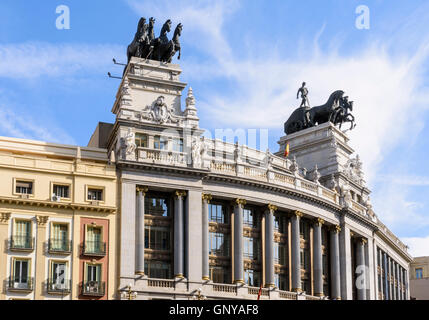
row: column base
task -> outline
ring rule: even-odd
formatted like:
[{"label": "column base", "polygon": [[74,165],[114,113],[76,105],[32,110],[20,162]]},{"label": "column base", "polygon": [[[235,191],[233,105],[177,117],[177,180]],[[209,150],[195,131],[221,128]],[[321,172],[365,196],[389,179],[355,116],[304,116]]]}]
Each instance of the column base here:
[{"label": "column base", "polygon": [[273,283],[269,284],[265,284],[265,288],[275,288],[275,284]]},{"label": "column base", "polygon": [[205,276],[201,279],[204,281],[210,281],[210,277],[206,276]]},{"label": "column base", "polygon": [[184,279],[184,278],[183,274],[178,274],[174,276],[174,278],[183,279]]},{"label": "column base", "polygon": [[292,292],[301,293],[304,291],[300,288],[292,288]]},{"label": "column base", "polygon": [[315,293],[314,296],[319,297],[324,297],[324,294],[322,293]]},{"label": "column base", "polygon": [[244,284],[244,280],[236,280],[235,279],[234,284]]},{"label": "column base", "polygon": [[137,271],[135,274],[135,275],[144,276],[145,276],[145,273],[141,271]]}]

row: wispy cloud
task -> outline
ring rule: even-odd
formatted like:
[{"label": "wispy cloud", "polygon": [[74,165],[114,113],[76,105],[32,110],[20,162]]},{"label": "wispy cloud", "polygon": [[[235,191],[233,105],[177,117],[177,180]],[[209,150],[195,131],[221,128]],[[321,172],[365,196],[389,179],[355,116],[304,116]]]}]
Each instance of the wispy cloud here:
[{"label": "wispy cloud", "polygon": [[429,236],[425,237],[416,237],[402,238],[401,240],[406,244],[409,246],[409,251],[412,256],[415,257],[429,256]]},{"label": "wispy cloud", "polygon": [[96,71],[107,66],[111,63],[113,57],[123,56],[124,49],[116,45],[110,45],[62,44],[55,44],[43,42],[25,42],[27,43],[9,44],[0,44],[0,78],[33,79],[41,76],[58,77],[69,77],[83,71],[87,72]]},{"label": "wispy cloud", "polygon": [[35,117],[14,111],[3,103],[0,102],[0,135],[10,137],[44,141],[49,142],[55,142],[63,144],[76,144],[74,139],[61,129],[57,127],[54,123],[44,120],[39,117]]}]

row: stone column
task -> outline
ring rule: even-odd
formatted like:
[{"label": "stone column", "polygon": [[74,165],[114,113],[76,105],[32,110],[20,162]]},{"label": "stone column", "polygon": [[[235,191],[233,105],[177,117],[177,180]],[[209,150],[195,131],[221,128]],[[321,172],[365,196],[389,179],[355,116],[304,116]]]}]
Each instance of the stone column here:
[{"label": "stone column", "polygon": [[202,197],[202,279],[206,281],[210,280],[209,267],[209,208],[209,204],[212,199],[212,196],[208,194],[203,194]]},{"label": "stone column", "polygon": [[397,268],[397,264],[394,260],[392,265],[393,267],[393,300],[398,300],[397,282],[397,276],[396,272]]},{"label": "stone column", "polygon": [[358,242],[356,246],[356,259],[358,271],[356,276],[362,280],[356,282],[357,288],[357,296],[358,300],[365,300],[367,299],[366,294],[366,287],[367,283],[366,279],[367,275],[366,273],[365,250],[365,246],[367,242],[367,240],[363,238],[361,238]]},{"label": "stone column", "polygon": [[409,300],[410,299],[409,294],[409,278],[408,271],[406,270],[404,270],[405,282],[405,300]]},{"label": "stone column", "polygon": [[[379,286],[380,284],[380,291],[382,296],[381,300],[383,300],[383,295],[385,295],[384,286],[384,278],[382,273],[380,273],[381,284],[380,282]],[[379,269],[380,267],[380,272],[382,271],[383,267],[383,254],[379,248],[378,250],[379,254],[378,263]]]},{"label": "stone column", "polygon": [[292,291],[297,292],[302,292],[301,279],[301,272],[300,249],[300,220],[303,215],[300,211],[295,211],[292,217],[292,236],[292,243],[291,247],[292,251],[292,271],[291,269],[292,277]]},{"label": "stone column", "polygon": [[384,251],[383,253],[383,257],[384,271],[383,283],[384,289],[383,287],[384,295],[385,295],[384,300],[389,300],[390,296],[389,298],[388,283],[388,262],[387,255]]},{"label": "stone column", "polygon": [[396,276],[396,292],[397,292],[396,296],[397,300],[401,300],[400,283],[399,265],[397,262],[396,264],[396,268],[395,272]]},{"label": "stone column", "polygon": [[340,261],[341,269],[341,294],[342,300],[352,300],[353,295],[352,294],[353,283],[352,278],[351,253],[351,232],[349,228],[345,222],[341,228],[340,237]]},{"label": "stone column", "polygon": [[330,240],[331,248],[330,246],[331,253],[330,251],[331,274],[331,293],[332,299],[337,300],[341,300],[341,288],[340,265],[339,241],[339,234],[341,230],[340,226],[336,225],[332,229],[330,233]]},{"label": "stone column", "polygon": [[322,225],[324,224],[324,220],[319,218],[316,221],[314,225],[314,232],[313,239],[314,243],[313,250],[314,258],[313,256],[314,264],[314,295],[319,297],[324,296],[323,289],[323,268],[322,245]]},{"label": "stone column", "polygon": [[145,196],[148,190],[148,187],[136,187],[137,194],[136,215],[136,266],[135,275],[145,275],[144,271],[145,269],[144,258],[145,242],[144,244],[145,238],[145,224],[144,220],[145,216]]},{"label": "stone column", "polygon": [[389,278],[388,276],[389,282],[389,300],[393,300],[393,296],[392,275],[392,261],[390,257],[388,257],[388,262]]},{"label": "stone column", "polygon": [[269,203],[268,208],[265,212],[265,271],[266,269],[265,278],[265,287],[275,287],[274,278],[274,222],[274,214],[277,209],[277,207]]},{"label": "stone column", "polygon": [[186,191],[176,191],[175,195],[174,218],[174,278],[184,278],[183,272],[184,264],[184,207],[183,202],[186,195]]},{"label": "stone column", "polygon": [[242,199],[236,199],[235,203],[234,214],[234,283],[244,283],[244,278],[243,251],[243,210],[245,203],[246,205],[246,200]]}]

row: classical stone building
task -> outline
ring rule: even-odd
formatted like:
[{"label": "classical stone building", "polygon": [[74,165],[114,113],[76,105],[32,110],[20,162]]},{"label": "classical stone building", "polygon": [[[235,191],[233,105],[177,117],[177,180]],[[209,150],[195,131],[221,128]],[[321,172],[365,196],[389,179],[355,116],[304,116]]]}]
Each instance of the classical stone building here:
[{"label": "classical stone building", "polygon": [[[117,116],[114,124],[100,123],[88,146],[106,148],[111,162],[116,164],[118,179],[120,221],[118,291],[135,290],[138,299],[192,299],[197,293],[209,299],[255,299],[262,284],[261,299],[409,299],[408,275],[411,258],[406,247],[378,218],[372,209],[359,158],[354,156],[347,135],[328,122],[281,138],[279,153],[262,152],[241,145],[203,138],[192,89],[187,90],[186,106],[181,107],[181,96],[187,85],[180,81],[180,66],[133,57],[125,71],[112,111]],[[290,157],[282,157],[287,141],[290,145]]]},{"label": "classical stone building", "polygon": [[429,300],[429,257],[415,257],[411,263],[410,272],[410,294],[412,299],[421,300]]},{"label": "classical stone building", "polygon": [[113,299],[117,293],[116,262],[117,251],[116,220],[117,204],[116,193],[117,183],[115,166],[108,163],[106,150],[101,149],[52,144],[42,142],[0,137],[0,299]]}]

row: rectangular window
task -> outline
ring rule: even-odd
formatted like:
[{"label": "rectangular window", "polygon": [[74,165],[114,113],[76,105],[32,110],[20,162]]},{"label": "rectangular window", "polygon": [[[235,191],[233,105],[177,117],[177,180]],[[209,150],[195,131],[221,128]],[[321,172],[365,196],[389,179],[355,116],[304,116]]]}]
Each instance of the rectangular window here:
[{"label": "rectangular window", "polygon": [[135,143],[137,147],[147,148],[148,146],[148,136],[145,134],[136,133],[135,142]]},{"label": "rectangular window", "polygon": [[309,226],[308,222],[303,220],[304,219],[300,219],[300,234],[301,238],[305,240],[309,240],[310,229]]},{"label": "rectangular window", "polygon": [[156,250],[169,251],[171,246],[170,243],[170,227],[159,227],[145,226],[145,248],[148,249]]},{"label": "rectangular window", "polygon": [[274,245],[274,262],[275,264],[286,265],[286,260],[287,262],[286,256],[287,258],[287,252],[286,245],[279,243],[275,242]]},{"label": "rectangular window", "polygon": [[244,248],[243,246],[243,252],[244,258],[251,259],[258,259],[260,256],[260,251],[259,242],[257,238],[245,237],[243,239]]},{"label": "rectangular window", "polygon": [[157,136],[155,136],[154,139],[154,149],[162,150],[166,150],[167,148],[167,139],[163,137]]},{"label": "rectangular window", "polygon": [[59,262],[53,261],[51,265],[51,269],[50,282],[49,280],[50,287],[48,287],[52,290],[56,290],[69,289],[66,277],[67,273],[67,263],[65,262]]},{"label": "rectangular window", "polygon": [[149,278],[162,279],[170,279],[171,277],[171,263],[159,261],[150,261],[150,260],[145,262],[145,273]]},{"label": "rectangular window", "polygon": [[281,274],[275,273],[274,276],[274,283],[276,287],[280,290],[286,291],[289,289],[288,282],[288,278],[286,274]]},{"label": "rectangular window", "polygon": [[174,139],[173,140],[173,151],[178,152],[183,152],[184,148],[184,144],[183,139],[180,139],[176,138]]},{"label": "rectangular window", "polygon": [[417,268],[416,271],[416,279],[422,279],[423,277],[423,269],[421,268]]},{"label": "rectangular window", "polygon": [[54,183],[53,188],[53,194],[58,197],[63,198],[70,198],[69,187],[68,185],[55,185]]},{"label": "rectangular window", "polygon": [[213,282],[214,283],[226,284],[231,282],[231,275],[228,267],[216,266],[210,266],[210,278]]},{"label": "rectangular window", "polygon": [[29,263],[30,261],[26,259],[14,259],[13,268],[13,288],[18,289],[25,289],[29,288],[30,284],[29,272],[30,268]]},{"label": "rectangular window", "polygon": [[13,248],[20,249],[28,249],[32,248],[32,234],[31,236],[32,230],[32,223],[31,221],[23,220],[15,220],[15,229],[13,234],[12,243]]},{"label": "rectangular window", "polygon": [[70,250],[69,246],[68,237],[68,225],[66,224],[54,223],[52,226],[52,236],[50,245],[50,249],[56,251],[68,251]]},{"label": "rectangular window", "polygon": [[167,197],[155,196],[147,195],[145,198],[145,211],[148,215],[155,216],[166,217],[170,216],[169,204],[169,200]]},{"label": "rectangular window", "polygon": [[212,233],[212,231],[209,235],[209,246],[210,250],[209,254],[212,255],[226,257],[230,256],[229,255],[229,235],[221,233]]},{"label": "rectangular window", "polygon": [[257,228],[258,224],[257,223],[256,214],[253,209],[245,208],[243,210],[243,222],[244,226],[245,226],[253,228]]},{"label": "rectangular window", "polygon": [[278,233],[287,234],[287,218],[283,216],[275,215],[274,218],[274,231]]},{"label": "rectangular window", "polygon": [[88,191],[87,200],[96,201],[103,201],[103,189],[89,188],[88,187]]},{"label": "rectangular window", "polygon": [[99,254],[104,252],[104,246],[102,234],[102,228],[91,225],[87,227],[87,231],[85,245],[85,252],[88,253],[92,253]]},{"label": "rectangular window", "polygon": [[249,286],[258,287],[260,286],[260,273],[254,270],[250,269],[245,269],[244,272],[244,278],[245,283]]},{"label": "rectangular window", "polygon": [[86,268],[87,273],[86,274],[87,278],[87,282],[91,283],[92,282],[100,282],[101,280],[101,265],[97,264],[87,264],[87,270]]},{"label": "rectangular window", "polygon": [[208,205],[209,209],[209,221],[223,224],[227,223],[225,217],[226,219],[225,211],[226,213],[225,208],[222,204],[211,203]]},{"label": "rectangular window", "polygon": [[19,194],[33,194],[33,182],[23,181],[16,180],[16,193]]}]

